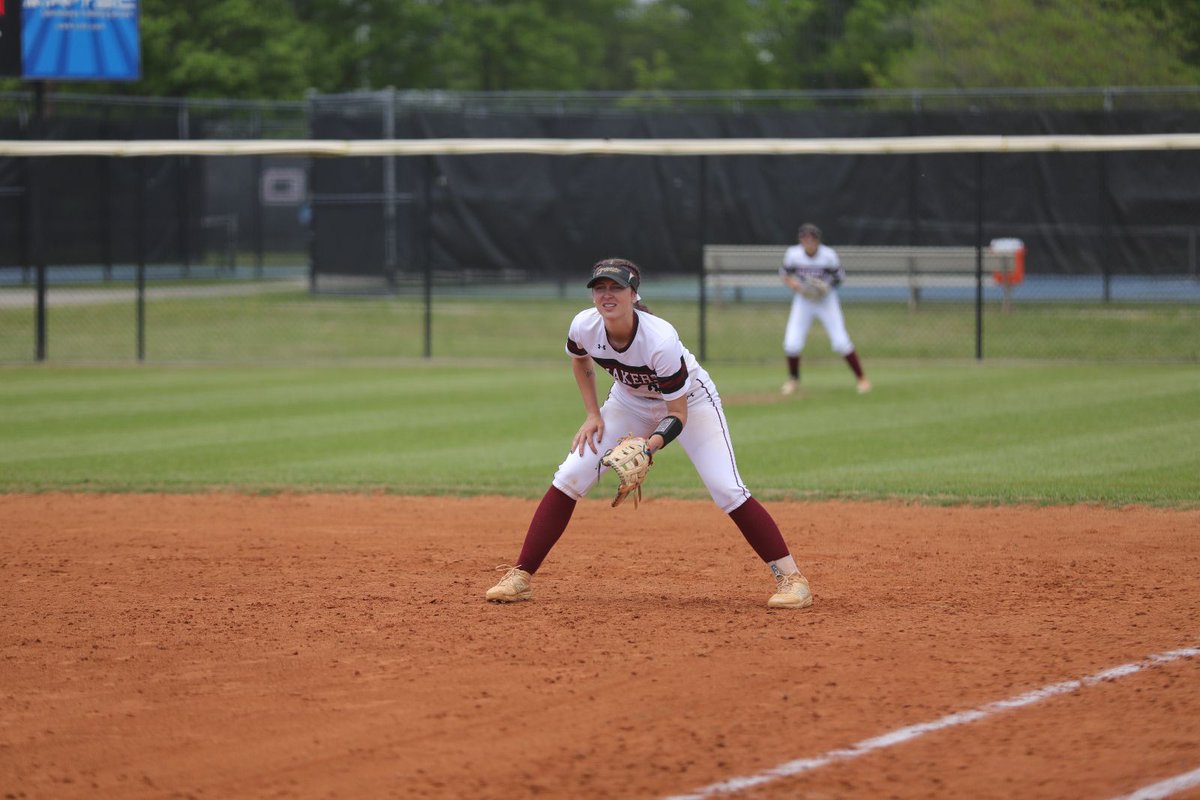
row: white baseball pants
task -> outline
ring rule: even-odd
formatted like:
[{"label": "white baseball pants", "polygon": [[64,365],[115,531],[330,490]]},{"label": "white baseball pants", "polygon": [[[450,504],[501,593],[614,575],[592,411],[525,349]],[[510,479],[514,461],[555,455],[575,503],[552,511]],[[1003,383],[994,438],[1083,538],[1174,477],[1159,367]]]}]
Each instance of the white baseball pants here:
[{"label": "white baseball pants", "polygon": [[[752,495],[739,476],[727,423],[718,393],[712,384],[704,383],[693,388],[689,395],[687,424],[674,443],[683,449],[693,464],[717,506],[727,514],[742,505]],[[553,485],[565,494],[577,500],[586,495],[609,468],[598,465],[602,454],[614,446],[620,438],[630,433],[645,437],[651,433],[665,414],[665,404],[635,400],[625,401],[612,391],[600,409],[605,425],[605,432],[595,454],[586,446],[581,457],[577,451],[571,451],[555,473]]]},{"label": "white baseball pants", "polygon": [[789,356],[799,356],[804,348],[808,332],[815,318],[820,320],[830,338],[831,348],[837,354],[844,356],[854,351],[854,346],[848,334],[836,290],[830,292],[821,301],[812,301],[798,294],[793,299],[791,308],[785,331],[783,346],[785,354]]}]

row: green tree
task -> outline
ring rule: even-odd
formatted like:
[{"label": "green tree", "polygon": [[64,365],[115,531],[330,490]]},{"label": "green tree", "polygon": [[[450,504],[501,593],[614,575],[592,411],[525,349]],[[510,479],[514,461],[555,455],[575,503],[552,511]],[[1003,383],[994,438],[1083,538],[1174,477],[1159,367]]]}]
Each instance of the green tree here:
[{"label": "green tree", "polygon": [[839,88],[863,88],[873,86],[888,69],[892,60],[913,46],[911,18],[919,4],[919,0],[858,0],[845,16],[842,33],[830,50],[826,72]]},{"label": "green tree", "polygon": [[[1035,87],[1113,85],[1193,85],[1200,79],[1200,0],[141,0],[143,79],[135,82],[57,84],[57,90],[168,96],[295,99],[311,87],[326,93],[381,88],[473,90],[729,90],[891,87]],[[0,89],[22,88],[16,80],[0,82]]]},{"label": "green tree", "polygon": [[897,58],[876,82],[884,86],[921,88],[1042,87],[1125,85],[1175,85],[1196,83],[1198,70],[1185,59],[1190,45],[1175,19],[1156,19],[1149,11],[1096,0],[926,0],[913,19],[914,48]]},{"label": "green tree", "polygon": [[910,18],[921,0],[760,0],[760,30],[757,37],[769,66],[764,70],[766,87],[785,89],[850,89],[867,87],[897,53],[906,50],[912,43]]},{"label": "green tree", "polygon": [[140,95],[287,99],[300,97],[309,85],[308,61],[318,42],[312,31],[299,23],[288,0],[144,0],[141,17],[143,79],[137,82],[119,85],[122,91]]},{"label": "green tree", "polygon": [[429,88],[439,85],[439,65],[434,51],[443,25],[443,14],[437,4],[421,2],[398,2],[394,0],[296,0],[295,5],[298,18],[318,44],[307,54],[307,76],[311,87],[324,92],[344,92],[358,89],[407,88]]},{"label": "green tree", "polygon": [[763,88],[762,49],[758,41],[763,22],[760,6],[742,0],[651,0],[635,5],[627,16],[623,35],[613,51],[616,74],[620,76],[621,88],[695,90],[711,90]]},{"label": "green tree", "polygon": [[512,2],[460,2],[449,4],[448,25],[436,47],[434,55],[442,66],[440,78],[443,88],[470,90],[565,89],[581,88],[587,77],[586,55],[591,48],[589,32],[569,19],[552,15],[540,3],[529,1]]},{"label": "green tree", "polygon": [[1124,0],[1123,5],[1131,11],[1141,12],[1161,21],[1168,27],[1177,29],[1183,44],[1183,56],[1189,65],[1200,67],[1200,0]]},{"label": "green tree", "polygon": [[321,32],[322,50],[330,62],[314,79],[314,86],[327,92],[362,88],[452,89],[457,90],[569,89],[597,88],[608,78],[605,59],[620,13],[631,0],[384,0],[296,0],[300,18]]},{"label": "green tree", "polygon": [[[321,38],[297,19],[290,0],[142,0],[140,15],[142,78],[132,82],[50,82],[55,91],[88,93],[180,97],[298,99],[310,85],[310,74]],[[0,82],[0,90],[28,88],[29,84],[14,80]]]}]

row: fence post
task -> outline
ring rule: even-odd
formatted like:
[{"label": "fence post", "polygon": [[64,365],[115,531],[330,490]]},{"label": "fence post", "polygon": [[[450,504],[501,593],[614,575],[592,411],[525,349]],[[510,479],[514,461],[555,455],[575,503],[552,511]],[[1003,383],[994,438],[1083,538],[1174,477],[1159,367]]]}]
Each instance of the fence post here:
[{"label": "fence post", "polygon": [[[390,289],[395,293],[397,285],[398,257],[398,221],[397,212],[396,157],[392,155],[383,156],[384,234],[384,273]],[[395,140],[395,121],[396,91],[394,87],[388,87],[382,94],[383,103],[382,138],[389,140]]]},{"label": "fence post", "polygon": [[433,280],[432,259],[433,216],[432,202],[433,196],[432,185],[436,164],[434,156],[426,156],[423,160],[422,179],[425,210],[424,218],[423,253],[423,271],[424,335],[423,356],[428,359],[432,357],[432,284]]},{"label": "fence post", "polygon": [[[304,232],[306,243],[306,250],[308,261],[308,289],[310,294],[315,294],[317,290],[316,253],[315,217],[316,213],[315,204],[315,195],[313,189],[314,160],[309,158],[306,176],[306,196],[304,201],[308,209],[308,215],[304,223]],[[316,90],[311,88],[306,91],[304,105],[306,128],[310,137],[314,136],[314,109]]]},{"label": "fence post", "polygon": [[[112,176],[115,158],[109,156],[104,158],[101,175],[101,188],[97,195],[98,208],[96,210],[97,218],[104,221],[102,227],[103,275],[106,282],[113,279],[114,249],[113,245],[114,217],[114,207],[118,204],[114,202]],[[103,135],[106,140],[112,137],[111,105],[105,105],[102,122]]]},{"label": "fence post", "polygon": [[976,189],[977,195],[976,202],[977,206],[976,223],[976,296],[975,300],[976,330],[975,356],[977,361],[981,361],[983,357],[983,252],[984,242],[983,233],[984,211],[984,153],[978,152],[976,158]]},{"label": "fence post", "polygon": [[[184,155],[178,157],[177,186],[177,195],[178,241],[185,276],[190,275],[192,247],[190,221],[192,217],[190,199],[191,157]],[[181,98],[177,110],[177,135],[180,140],[190,140],[190,113],[187,99]]]},{"label": "fence post", "polygon": [[699,289],[699,357],[702,362],[707,359],[707,338],[706,334],[707,322],[706,267],[704,260],[704,252],[707,239],[707,156],[700,156],[699,171],[699,178],[700,190],[698,215],[699,225],[698,243],[699,247],[698,271]]},{"label": "fence post", "polygon": [[[30,213],[30,233],[31,247],[36,274],[35,351],[35,357],[38,362],[46,361],[47,352],[47,267],[44,249],[42,207],[37,177],[40,160],[36,157],[30,159],[28,192]],[[35,106],[32,139],[44,138],[45,110],[45,81],[36,81],[34,85]]]},{"label": "fence post", "polygon": [[[264,237],[262,184],[263,170],[263,157],[255,154],[252,158],[252,170],[254,177],[253,230],[255,257],[255,278],[262,278],[264,262]],[[255,110],[253,129],[256,138],[261,138],[263,127],[261,110]]]},{"label": "fence post", "polygon": [[145,296],[146,248],[145,237],[146,223],[145,219],[146,209],[146,157],[135,158],[137,164],[136,177],[137,186],[136,199],[137,218],[136,245],[137,264],[136,275],[136,349],[137,361],[142,362],[145,358]]},{"label": "fence post", "polygon": [[1106,210],[1109,193],[1108,177],[1107,173],[1108,165],[1108,160],[1104,151],[1097,154],[1099,163],[1098,176],[1099,185],[1098,190],[1098,210],[1100,234],[1098,240],[1101,244],[1101,249],[1099,255],[1102,279],[1102,301],[1107,304],[1111,301],[1111,273],[1110,256],[1111,248],[1108,244],[1110,233],[1109,215]]}]

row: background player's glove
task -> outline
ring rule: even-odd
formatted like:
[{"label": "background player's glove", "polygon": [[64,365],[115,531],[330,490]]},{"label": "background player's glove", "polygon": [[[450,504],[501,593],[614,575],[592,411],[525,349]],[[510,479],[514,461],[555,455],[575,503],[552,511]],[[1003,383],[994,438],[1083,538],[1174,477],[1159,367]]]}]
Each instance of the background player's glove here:
[{"label": "background player's glove", "polygon": [[800,285],[799,293],[809,300],[818,301],[827,296],[831,289],[831,286],[828,282],[821,278],[809,275],[801,275],[796,277]]},{"label": "background player's glove", "polygon": [[611,507],[616,507],[631,493],[635,492],[635,509],[641,498],[641,486],[652,463],[652,457],[646,446],[646,439],[631,434],[619,440],[615,447],[606,451],[600,460],[601,464],[610,468],[618,477],[620,483]]}]

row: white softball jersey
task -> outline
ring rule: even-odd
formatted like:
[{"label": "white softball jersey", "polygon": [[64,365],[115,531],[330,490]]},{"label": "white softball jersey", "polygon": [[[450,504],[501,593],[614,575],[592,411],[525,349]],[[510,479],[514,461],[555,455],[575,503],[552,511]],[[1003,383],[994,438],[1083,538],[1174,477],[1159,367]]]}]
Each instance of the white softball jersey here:
[{"label": "white softball jersey", "polygon": [[794,276],[805,275],[821,278],[831,283],[839,283],[844,279],[845,274],[835,250],[823,244],[818,245],[816,252],[810,257],[804,246],[797,244],[789,247],[785,253],[783,265],[780,270],[780,274]]},{"label": "white softball jersey", "polygon": [[557,470],[552,484],[575,500],[584,497],[608,469],[599,464],[600,456],[626,434],[648,437],[667,413],[666,401],[688,396],[688,420],[675,442],[686,452],[716,503],[725,512],[733,511],[751,496],[738,473],[728,426],[717,389],[706,371],[682,343],[675,328],[663,318],[634,310],[634,333],[627,347],[618,350],[608,339],[602,316],[594,307],[580,312],[570,323],[565,352],[575,359],[590,358],[615,381],[600,410],[604,421],[604,434],[595,453],[587,446],[582,456],[572,450]]},{"label": "white softball jersey", "polygon": [[835,287],[822,300],[810,300],[797,293],[793,298],[784,336],[783,349],[788,356],[799,356],[805,345],[808,332],[814,319],[819,319],[827,332],[833,352],[845,356],[854,351],[854,346],[848,334],[836,287],[845,277],[845,272],[835,251],[822,243],[811,257],[802,245],[793,245],[787,249],[779,275],[797,277],[803,275],[820,278],[829,282]]}]

